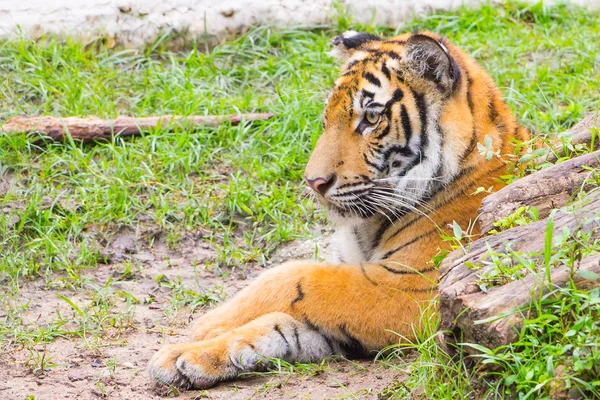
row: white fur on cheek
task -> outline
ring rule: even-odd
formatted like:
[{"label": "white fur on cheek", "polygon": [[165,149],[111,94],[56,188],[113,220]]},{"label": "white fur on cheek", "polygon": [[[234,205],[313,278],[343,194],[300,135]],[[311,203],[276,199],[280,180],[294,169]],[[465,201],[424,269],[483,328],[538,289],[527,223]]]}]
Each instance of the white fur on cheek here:
[{"label": "white fur on cheek", "polygon": [[425,134],[428,140],[427,146],[424,150],[422,142],[418,146],[423,153],[422,156],[426,158],[418,165],[410,170],[404,177],[399,180],[396,191],[401,195],[403,194],[408,197],[419,199],[426,195],[434,182],[442,181],[445,182],[448,178],[443,167],[441,170],[443,177],[438,177],[434,176],[445,159],[442,149],[442,140],[441,133],[437,128],[439,109],[434,109],[430,104],[428,109],[427,130]]}]

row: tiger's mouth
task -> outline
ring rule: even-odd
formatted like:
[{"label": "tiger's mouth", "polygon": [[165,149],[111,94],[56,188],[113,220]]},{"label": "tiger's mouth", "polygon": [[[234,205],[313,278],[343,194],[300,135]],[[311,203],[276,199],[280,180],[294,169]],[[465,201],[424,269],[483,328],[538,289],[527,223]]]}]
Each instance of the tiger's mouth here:
[{"label": "tiger's mouth", "polygon": [[335,192],[324,196],[320,196],[319,200],[325,207],[329,211],[336,213],[338,217],[347,218],[354,218],[367,219],[379,215],[384,217],[397,219],[411,210],[415,210],[417,206],[422,205],[422,200],[409,192],[403,191],[401,194],[396,187],[391,181],[379,182],[372,182],[363,185],[359,188],[348,188],[346,191],[342,186]]}]

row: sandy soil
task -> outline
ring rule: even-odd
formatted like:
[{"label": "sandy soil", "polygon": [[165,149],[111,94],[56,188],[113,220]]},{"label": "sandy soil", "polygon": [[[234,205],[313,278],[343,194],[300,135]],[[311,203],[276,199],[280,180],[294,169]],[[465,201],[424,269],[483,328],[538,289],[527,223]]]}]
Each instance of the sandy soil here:
[{"label": "sandy soil", "polygon": [[[242,273],[234,273],[225,277],[204,268],[202,263],[212,256],[212,250],[193,235],[184,239],[178,247],[186,251],[171,251],[159,238],[150,249],[140,243],[139,234],[125,230],[113,238],[106,248],[107,263],[85,273],[83,289],[70,290],[58,287],[61,279],[53,281],[52,288],[42,282],[32,281],[23,286],[18,297],[11,300],[14,304],[30,304],[22,316],[25,326],[51,327],[61,316],[66,319],[63,330],[82,330],[76,313],[58,294],[64,295],[80,306],[89,306],[99,294],[108,293],[109,301],[113,306],[108,315],[121,319],[98,340],[86,334],[81,338],[71,336],[33,347],[14,346],[4,347],[0,356],[0,399],[24,399],[31,394],[37,399],[147,399],[167,396],[175,398],[239,399],[260,398],[281,399],[374,398],[400,375],[399,369],[385,368],[370,361],[331,361],[323,368],[308,373],[292,374],[286,372],[247,377],[241,380],[225,383],[205,392],[167,392],[162,388],[157,388],[148,378],[145,368],[151,355],[164,344],[183,342],[187,340],[187,327],[206,309],[199,309],[191,316],[187,306],[177,310],[172,307],[172,289],[160,283],[181,278],[183,285],[197,291],[203,289],[215,289],[226,297],[236,292],[264,269],[285,259],[311,257],[315,248],[315,240],[291,243],[279,250],[265,266],[252,266]],[[128,315],[125,300],[113,294],[119,291],[128,292],[139,301]],[[134,261],[142,267],[126,279],[122,279],[123,262]],[[42,355],[48,363],[45,370],[35,369]],[[107,290],[102,288],[112,276],[113,281]],[[320,254],[327,253],[326,242],[320,249]],[[124,315],[132,316],[126,321],[121,321]]]}]

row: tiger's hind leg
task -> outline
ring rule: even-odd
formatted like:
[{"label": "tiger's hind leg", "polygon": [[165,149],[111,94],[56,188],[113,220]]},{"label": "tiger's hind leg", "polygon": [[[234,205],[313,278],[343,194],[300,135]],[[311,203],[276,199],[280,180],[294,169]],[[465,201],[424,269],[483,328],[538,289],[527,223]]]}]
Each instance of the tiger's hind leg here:
[{"label": "tiger's hind leg", "polygon": [[166,346],[156,353],[150,362],[149,371],[153,379],[164,384],[171,384],[187,389],[204,389],[212,386],[221,381],[231,379],[244,372],[263,371],[271,365],[270,359],[277,358],[289,362],[316,362],[334,354],[340,354],[342,350],[337,343],[332,341],[313,327],[297,320],[288,314],[280,312],[273,312],[262,316],[240,327],[209,340]]}]

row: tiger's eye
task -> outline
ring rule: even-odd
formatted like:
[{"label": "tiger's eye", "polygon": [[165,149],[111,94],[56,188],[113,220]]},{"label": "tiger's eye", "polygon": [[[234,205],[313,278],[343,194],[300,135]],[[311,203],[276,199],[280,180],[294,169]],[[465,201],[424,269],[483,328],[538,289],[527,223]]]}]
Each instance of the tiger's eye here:
[{"label": "tiger's eye", "polygon": [[366,121],[373,125],[377,123],[379,121],[380,115],[372,111],[367,111],[366,116]]}]

